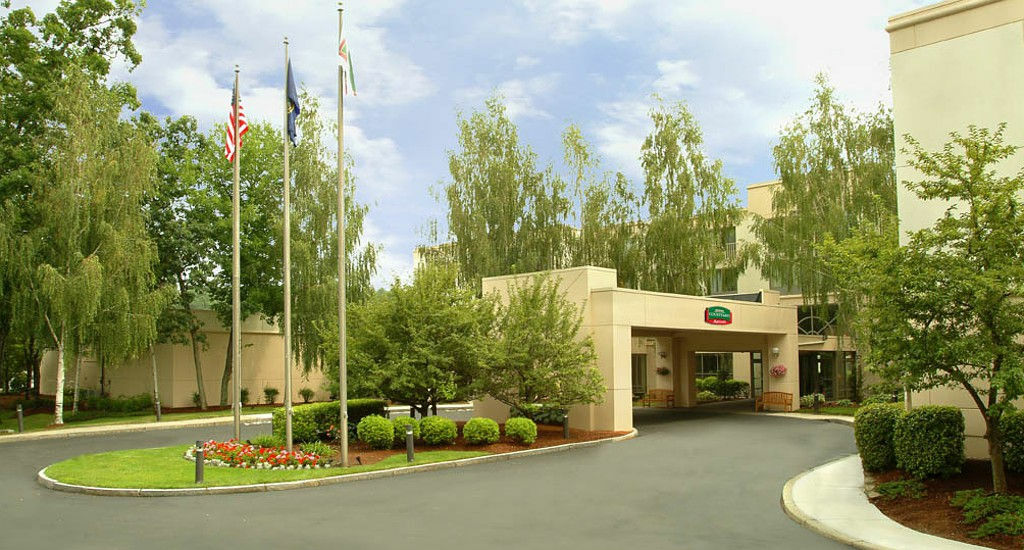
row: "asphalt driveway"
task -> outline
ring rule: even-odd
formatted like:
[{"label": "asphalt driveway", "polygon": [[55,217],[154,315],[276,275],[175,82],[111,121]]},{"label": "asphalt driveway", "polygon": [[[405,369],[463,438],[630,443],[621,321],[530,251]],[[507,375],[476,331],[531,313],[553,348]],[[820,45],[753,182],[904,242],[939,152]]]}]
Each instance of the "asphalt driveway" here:
[{"label": "asphalt driveway", "polygon": [[[86,452],[178,444],[209,437],[229,438],[231,426],[7,444],[0,445],[0,539],[4,548],[126,549],[288,547],[363,549],[568,548],[633,550],[669,548],[804,549],[844,547],[801,528],[784,514],[779,503],[783,483],[801,471],[855,451],[851,428],[830,423],[704,411],[636,410],[635,421],[641,436],[629,441],[504,462],[302,490],[236,495],[168,498],[118,498],[77,495],[49,491],[34,483],[37,470],[51,463]],[[268,431],[270,426],[248,427],[247,435]]]}]

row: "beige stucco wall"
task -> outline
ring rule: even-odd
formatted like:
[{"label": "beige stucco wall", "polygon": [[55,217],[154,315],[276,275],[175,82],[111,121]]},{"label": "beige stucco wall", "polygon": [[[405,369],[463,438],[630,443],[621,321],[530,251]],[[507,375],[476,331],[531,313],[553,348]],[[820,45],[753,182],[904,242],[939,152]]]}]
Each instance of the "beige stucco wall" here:
[{"label": "beige stucco wall", "polygon": [[[250,318],[242,324],[242,363],[241,386],[249,389],[250,403],[263,403],[263,388],[272,387],[279,389],[278,402],[284,401],[284,360],[283,337],[275,326],[256,318]],[[191,345],[162,344],[155,346],[161,403],[166,407],[191,407],[193,393],[197,391],[196,378]],[[204,327],[207,343],[206,349],[200,353],[208,404],[219,404],[220,385],[228,342],[228,329],[221,325],[212,311],[197,311]],[[137,359],[107,367],[108,390],[111,396],[126,396],[153,392],[151,355],[146,353]],[[324,378],[320,370],[303,375],[301,366],[295,365],[292,372],[293,401],[301,404],[300,389],[307,387],[317,392],[313,400],[327,400],[328,394],[322,387]],[[55,393],[56,352],[48,352],[43,357],[41,369],[41,392],[48,395]],[[99,364],[87,358],[83,363],[81,388],[99,390]],[[66,384],[69,389],[74,381],[74,361],[69,357]]]},{"label": "beige stucco wall", "polygon": [[[905,133],[913,136],[927,151],[939,150],[947,142],[951,131],[964,133],[969,125],[992,128],[1003,122],[1008,123],[1005,135],[1006,143],[1024,146],[1024,0],[951,0],[895,16],[889,19],[894,126],[897,139],[897,177],[900,182],[919,180],[919,176],[907,164],[907,155],[899,150],[906,146]],[[932,404],[955,405],[964,411],[967,429],[967,454],[972,457],[987,456],[982,415],[964,390],[952,388],[940,388],[913,394],[912,405]],[[908,232],[932,225],[949,205],[941,201],[922,201],[901,186],[898,194],[901,242],[906,243]],[[1018,155],[997,168],[1000,173],[1011,175],[1018,171],[1024,157]]]},{"label": "beige stucco wall", "polygon": [[[969,125],[991,128],[1007,121],[1006,142],[1013,144],[1024,144],[1024,0],[1002,0],[996,1],[958,0],[938,4],[891,18],[889,27],[892,51],[891,66],[894,124],[897,154],[897,180],[902,182],[922,179],[907,165],[908,155],[900,151],[908,145],[903,136],[910,134],[928,151],[940,150],[949,139],[950,131],[965,133]],[[944,201],[922,201],[901,185],[898,194],[901,242],[906,242],[906,232],[930,226],[948,206]],[[1018,156],[1001,167],[1005,174],[1014,174],[1019,168],[1022,158]]]}]

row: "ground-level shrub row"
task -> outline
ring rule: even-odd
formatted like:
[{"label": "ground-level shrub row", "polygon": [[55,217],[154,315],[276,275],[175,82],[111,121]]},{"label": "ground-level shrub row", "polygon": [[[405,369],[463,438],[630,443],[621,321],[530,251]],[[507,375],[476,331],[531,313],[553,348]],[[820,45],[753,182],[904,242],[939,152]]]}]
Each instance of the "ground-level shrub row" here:
[{"label": "ground-level shrub row", "polygon": [[[293,440],[297,442],[312,442],[336,437],[339,422],[340,405],[338,401],[330,402],[309,404],[294,406],[292,420]],[[351,424],[357,424],[365,417],[371,415],[385,416],[385,401],[377,399],[349,399],[347,403],[348,407],[348,419]],[[273,434],[282,438],[285,436],[285,408],[278,408],[273,411],[272,426]]]}]

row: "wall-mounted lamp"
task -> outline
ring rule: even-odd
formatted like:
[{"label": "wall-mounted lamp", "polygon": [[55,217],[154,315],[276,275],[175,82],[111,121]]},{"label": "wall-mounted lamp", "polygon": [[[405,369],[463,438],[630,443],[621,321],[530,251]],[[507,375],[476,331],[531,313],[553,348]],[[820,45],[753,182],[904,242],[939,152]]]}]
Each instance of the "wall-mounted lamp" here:
[{"label": "wall-mounted lamp", "polygon": [[778,347],[772,347],[771,350],[772,355],[777,357],[780,353],[780,351]]},{"label": "wall-mounted lamp", "polygon": [[662,351],[658,353],[661,358],[666,358],[667,356],[667,352],[663,351]]}]

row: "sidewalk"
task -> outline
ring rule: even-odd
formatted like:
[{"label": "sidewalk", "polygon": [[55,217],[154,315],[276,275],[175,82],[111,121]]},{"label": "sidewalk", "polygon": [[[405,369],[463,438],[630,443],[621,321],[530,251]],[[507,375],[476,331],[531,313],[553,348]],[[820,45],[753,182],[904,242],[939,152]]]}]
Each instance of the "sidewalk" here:
[{"label": "sidewalk", "polygon": [[[0,435],[0,444],[13,442],[71,438],[76,437],[175,429],[225,425],[233,424],[233,416],[218,417],[186,420],[124,424],[108,424],[36,431],[19,434]],[[272,413],[242,415],[242,425],[247,426],[270,424],[272,417]],[[472,410],[472,403],[439,404],[438,409],[447,411]],[[386,409],[389,416],[394,413],[408,413],[409,406],[391,406]]]},{"label": "sidewalk", "polygon": [[982,547],[925,534],[906,527],[890,519],[869,502],[865,493],[863,472],[859,455],[853,455],[826,464],[803,473],[787,482],[783,490],[782,505],[786,513],[797,522],[811,530],[831,539],[862,549],[913,550],[925,548],[937,550],[953,550],[978,549]]},{"label": "sidewalk", "polygon": [[820,421],[836,423],[851,426],[852,428],[854,419],[853,416],[821,414],[817,415],[813,414],[789,412],[773,412],[769,411],[765,412],[744,411],[733,414],[763,416],[792,418],[806,420]]}]

